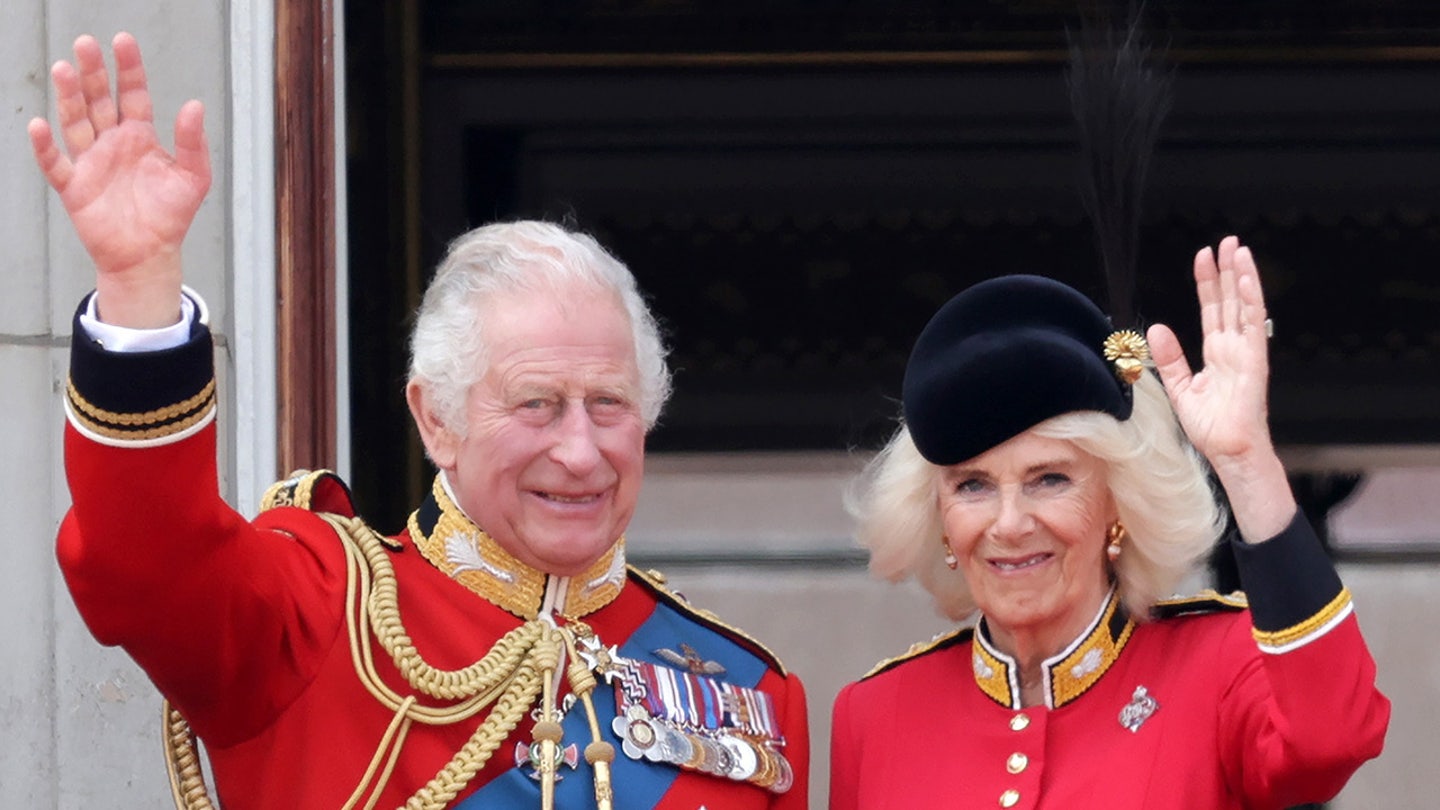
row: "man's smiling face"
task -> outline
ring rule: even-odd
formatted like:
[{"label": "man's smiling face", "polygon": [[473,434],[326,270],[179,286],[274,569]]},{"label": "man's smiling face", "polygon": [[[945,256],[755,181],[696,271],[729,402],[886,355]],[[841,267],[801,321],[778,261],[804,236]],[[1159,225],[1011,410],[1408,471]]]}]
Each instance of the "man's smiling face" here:
[{"label": "man's smiling face", "polygon": [[534,568],[556,575],[575,575],[600,558],[622,534],[634,511],[643,475],[645,427],[639,404],[639,378],[629,318],[616,295],[582,282],[570,282],[543,294],[518,290],[489,300],[482,311],[488,363],[485,375],[470,388],[465,401],[463,435],[442,429],[425,439],[432,458],[445,473],[458,505],[507,552]]}]

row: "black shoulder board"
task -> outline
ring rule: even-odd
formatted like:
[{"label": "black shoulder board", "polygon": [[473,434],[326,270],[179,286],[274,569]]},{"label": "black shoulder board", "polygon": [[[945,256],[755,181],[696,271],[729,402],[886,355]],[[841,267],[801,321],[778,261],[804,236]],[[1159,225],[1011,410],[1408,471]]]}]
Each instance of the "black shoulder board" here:
[{"label": "black shoulder board", "polygon": [[1248,600],[1243,592],[1237,591],[1227,594],[1221,594],[1209,588],[1195,595],[1161,600],[1152,607],[1152,615],[1157,619],[1167,619],[1190,615],[1220,612],[1234,612],[1248,609]]}]

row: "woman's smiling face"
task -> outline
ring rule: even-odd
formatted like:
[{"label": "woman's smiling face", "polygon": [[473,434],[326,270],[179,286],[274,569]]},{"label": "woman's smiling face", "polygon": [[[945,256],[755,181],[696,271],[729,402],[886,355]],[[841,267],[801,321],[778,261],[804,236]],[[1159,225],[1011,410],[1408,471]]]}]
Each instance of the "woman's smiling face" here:
[{"label": "woman's smiling face", "polygon": [[1041,437],[1031,429],[973,458],[938,470],[938,503],[948,544],[956,557],[974,598],[1002,650],[1015,651],[1004,640],[1023,633],[1052,646],[1068,644],[1089,625],[1110,587],[1105,551],[1107,529],[1116,519],[1115,503],[1109,491],[1104,463],[1066,440]]}]

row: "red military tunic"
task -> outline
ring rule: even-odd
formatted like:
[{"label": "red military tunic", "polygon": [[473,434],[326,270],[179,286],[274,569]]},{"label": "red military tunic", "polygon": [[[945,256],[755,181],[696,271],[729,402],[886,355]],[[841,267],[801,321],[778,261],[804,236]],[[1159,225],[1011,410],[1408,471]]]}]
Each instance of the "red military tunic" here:
[{"label": "red military tunic", "polygon": [[1045,665],[1046,704],[1021,708],[1015,665],[979,632],[966,628],[879,666],[865,678],[842,689],[833,709],[830,810],[1010,808],[1212,810],[1282,808],[1333,797],[1359,765],[1381,752],[1390,704],[1374,687],[1375,671],[1344,590],[1302,516],[1284,532],[1266,543],[1237,549],[1250,599],[1202,598],[1161,603],[1155,622],[1130,621],[1113,593],[1088,631]]},{"label": "red military tunic", "polygon": [[[215,460],[215,392],[209,330],[197,322],[186,345],[159,352],[111,353],[84,337],[77,322],[67,403],[66,466],[74,504],[59,530],[58,557],[76,605],[98,641],[125,647],[206,743],[221,804],[226,810],[341,807],[358,792],[362,807],[379,788],[377,808],[400,807],[452,760],[489,712],[433,724],[418,722],[386,736],[397,714],[362,683],[359,651],[367,645],[380,681],[399,696],[417,694],[373,636],[354,647],[347,619],[347,588],[354,588],[344,542],[316,511],[346,513],[349,495],[333,476],[309,474],[271,492],[278,505],[249,523],[220,499]],[[388,540],[380,555],[393,569],[399,614],[417,652],[436,669],[461,669],[482,658],[502,636],[551,608],[561,624],[582,620],[604,646],[679,684],[711,691],[656,701],[654,712],[677,710],[687,727],[685,752],[658,761],[624,754],[614,688],[602,682],[593,695],[602,738],[616,746],[613,780],[616,810],[804,809],[807,805],[808,745],[804,688],[766,650],[743,634],[689,608],[655,580],[623,565],[623,541],[583,576],[551,578],[512,559],[463,515],[438,485],[400,536]],[[528,712],[446,807],[538,807],[540,788],[526,755],[534,723]],[[594,808],[592,767],[580,755],[573,770],[562,763],[557,808]],[[563,745],[589,743],[592,735],[582,705],[565,714]],[[745,768],[730,754],[741,737],[775,742]],[[443,710],[448,702],[420,695],[420,703]],[[687,657],[710,674],[687,673]]]}]

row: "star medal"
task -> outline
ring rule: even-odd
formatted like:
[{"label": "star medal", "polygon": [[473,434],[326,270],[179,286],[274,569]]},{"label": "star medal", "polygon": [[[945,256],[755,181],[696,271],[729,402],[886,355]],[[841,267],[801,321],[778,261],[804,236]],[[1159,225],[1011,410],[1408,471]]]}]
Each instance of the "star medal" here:
[{"label": "star medal", "polygon": [[642,706],[630,705],[612,721],[612,729],[622,741],[622,749],[626,755],[633,759],[639,759],[659,744],[659,737],[654,720]]}]

